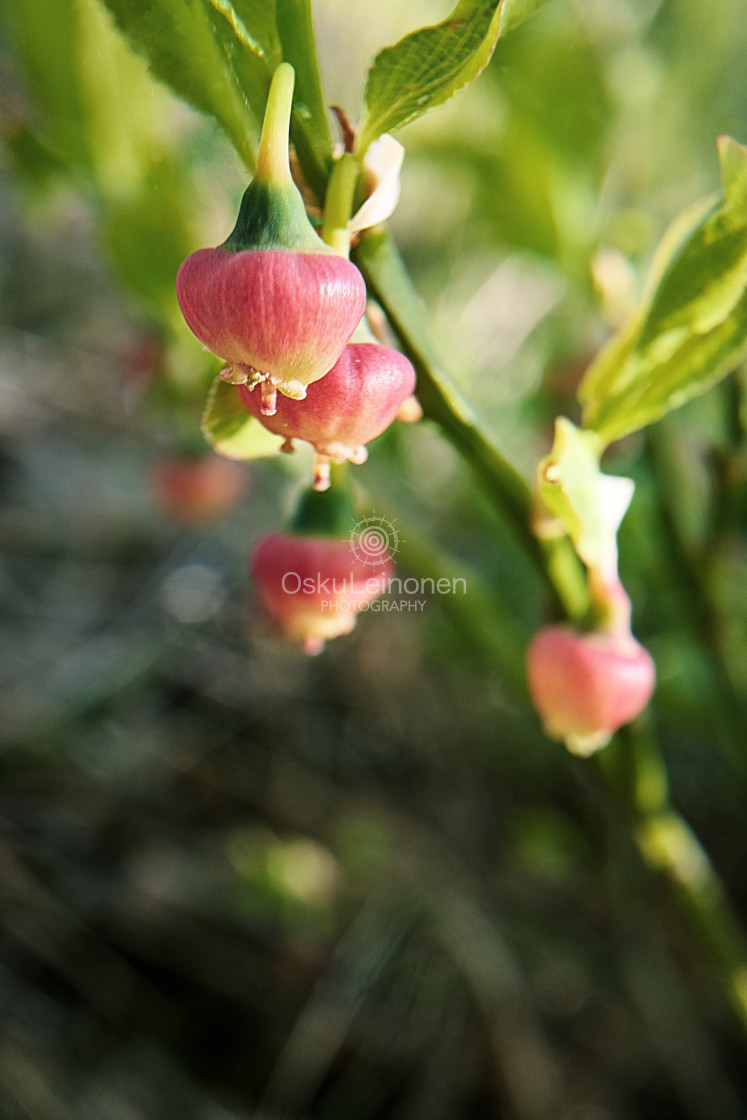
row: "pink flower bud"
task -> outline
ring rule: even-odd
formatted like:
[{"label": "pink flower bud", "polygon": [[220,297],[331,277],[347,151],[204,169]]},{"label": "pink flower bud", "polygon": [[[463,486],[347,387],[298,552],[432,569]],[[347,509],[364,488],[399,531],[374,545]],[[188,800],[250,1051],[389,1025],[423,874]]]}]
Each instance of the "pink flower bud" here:
[{"label": "pink flower bud", "polygon": [[285,438],[285,450],[293,450],[292,439],[301,439],[313,445],[318,455],[335,462],[350,460],[356,463],[364,462],[367,455],[365,445],[384,431],[393,421],[415,387],[415,373],[409,360],[398,351],[373,343],[353,343],[348,345],[327,375],[310,387],[303,402],[279,397],[276,412],[271,416],[263,415],[261,396],[244,385],[239,390],[246,407],[270,431]]},{"label": "pink flower bud", "polygon": [[543,720],[548,736],[564,740],[569,751],[586,756],[605,744],[614,731],[637,716],[648,704],[655,685],[655,665],[649,653],[628,633],[591,632],[583,634],[561,625],[543,628],[534,638],[527,653],[527,672],[532,699]]},{"label": "pink flower bud", "polygon": [[164,513],[185,525],[196,528],[223,517],[236,505],[246,490],[248,476],[239,464],[214,455],[198,457],[174,456],[155,463],[150,471],[150,486],[155,502]]},{"label": "pink flower bud", "polygon": [[200,341],[231,366],[237,379],[253,384],[263,381],[292,398],[303,399],[308,385],[325,375],[333,366],[364,313],[366,298],[364,280],[355,265],[332,253],[297,253],[282,249],[232,251],[224,248],[200,249],[183,262],[177,276],[177,297],[187,324]]},{"label": "pink flower bud", "polygon": [[267,614],[287,637],[300,641],[308,654],[320,653],[327,640],[350,632],[354,628],[357,613],[384,592],[393,574],[393,566],[388,558],[368,563],[356,556],[350,542],[329,537],[315,537],[276,533],[263,538],[252,553],[251,564],[256,589]]}]

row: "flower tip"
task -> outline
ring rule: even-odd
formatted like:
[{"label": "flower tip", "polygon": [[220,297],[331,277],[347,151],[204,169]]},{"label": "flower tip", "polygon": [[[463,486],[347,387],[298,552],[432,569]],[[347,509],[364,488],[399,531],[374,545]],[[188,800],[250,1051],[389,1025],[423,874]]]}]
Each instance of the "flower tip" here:
[{"label": "flower tip", "polygon": [[248,375],[246,370],[231,366],[226,366],[219,374],[220,379],[228,384],[235,385],[239,385],[246,384],[248,380]]},{"label": "flower tip", "polygon": [[307,656],[317,656],[323,652],[326,643],[323,638],[313,635],[309,635],[304,638],[302,645],[303,651]]},{"label": "flower tip", "polygon": [[261,412],[263,416],[272,416],[276,414],[277,410],[277,391],[276,387],[266,380],[261,383]]},{"label": "flower tip", "polygon": [[349,453],[347,457],[352,464],[356,465],[361,465],[367,461],[368,457],[368,450],[365,446],[361,445],[352,449]]},{"label": "flower tip", "polygon": [[317,453],[314,457],[313,468],[313,489],[318,492],[323,492],[329,489],[331,482],[330,461],[328,457]]},{"label": "flower tip", "polygon": [[401,422],[410,423],[414,423],[420,421],[423,416],[423,411],[422,407],[417,399],[413,394],[405,399],[396,415],[396,419]]},{"label": "flower tip", "polygon": [[608,744],[613,732],[603,729],[593,734],[583,735],[567,735],[563,741],[569,753],[577,757],[585,758],[589,757]]}]

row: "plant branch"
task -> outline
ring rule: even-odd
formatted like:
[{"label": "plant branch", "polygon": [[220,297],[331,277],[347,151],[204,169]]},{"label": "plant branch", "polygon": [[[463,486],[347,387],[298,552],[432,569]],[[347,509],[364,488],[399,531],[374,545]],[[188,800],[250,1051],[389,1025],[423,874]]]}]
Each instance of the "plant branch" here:
[{"label": "plant branch", "polygon": [[420,309],[418,298],[391,236],[383,226],[363,234],[353,256],[365,276],[369,288],[386,313],[418,375],[418,396],[426,417],[436,423],[467,462],[510,526],[514,535],[542,577],[556,602],[559,596],[549,576],[544,551],[531,529],[532,498],[528,484],[492,444],[481,430],[468,405],[463,401],[434,353]]},{"label": "plant branch", "polygon": [[608,789],[628,816],[632,816],[631,832],[639,853],[650,870],[665,876],[673,890],[679,908],[707,955],[725,993],[743,1028],[747,1032],[747,944],[732,911],[719,878],[698,838],[671,802],[666,768],[653,736],[640,725],[632,725],[618,734],[614,743],[598,756],[600,769]]},{"label": "plant branch", "polygon": [[660,423],[655,430],[648,433],[646,447],[656,485],[657,515],[665,531],[661,534],[662,543],[669,553],[669,566],[687,602],[687,610],[683,612],[693,634],[697,638],[706,657],[713,683],[713,713],[723,732],[716,738],[726,759],[742,780],[747,776],[747,763],[742,749],[744,718],[741,701],[733,681],[732,672],[722,644],[718,620],[707,585],[707,572],[703,566],[703,558],[694,556],[682,532],[679,521],[674,512],[676,502],[673,497],[679,486],[679,478],[672,465],[666,427]]}]

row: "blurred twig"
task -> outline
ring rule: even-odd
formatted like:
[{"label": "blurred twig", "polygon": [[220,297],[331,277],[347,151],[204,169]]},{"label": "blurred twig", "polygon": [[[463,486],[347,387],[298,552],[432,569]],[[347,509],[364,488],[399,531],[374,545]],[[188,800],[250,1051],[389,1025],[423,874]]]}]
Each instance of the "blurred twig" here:
[{"label": "blurred twig", "polygon": [[677,906],[706,954],[723,990],[743,1029],[747,1034],[747,941],[733,914],[721,883],[707,854],[693,831],[671,803],[666,769],[653,737],[639,724],[619,733],[614,743],[598,757],[605,780],[630,822],[634,840],[645,863],[654,872],[665,876]]}]

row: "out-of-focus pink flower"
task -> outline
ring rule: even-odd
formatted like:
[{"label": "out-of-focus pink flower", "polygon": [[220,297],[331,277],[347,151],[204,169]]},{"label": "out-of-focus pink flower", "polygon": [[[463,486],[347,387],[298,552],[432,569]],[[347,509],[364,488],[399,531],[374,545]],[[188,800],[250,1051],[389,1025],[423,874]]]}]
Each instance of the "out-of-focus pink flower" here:
[{"label": "out-of-focus pink flower", "polygon": [[357,613],[385,591],[393,575],[393,566],[389,558],[379,558],[369,564],[357,557],[349,541],[331,538],[276,533],[265,537],[258,543],[252,555],[251,566],[255,587],[265,611],[286,637],[301,642],[306,653],[318,654],[327,640],[348,633],[354,628]]},{"label": "out-of-focus pink flower", "polygon": [[150,468],[150,486],[155,501],[159,508],[169,516],[185,525],[195,528],[221,518],[235,506],[247,488],[248,478],[246,469],[237,463],[213,454],[200,457],[174,456],[160,460]]},{"label": "out-of-focus pink flower", "polygon": [[528,648],[527,661],[528,682],[533,701],[542,718],[548,735],[564,741],[571,752],[586,756],[605,744],[616,730],[640,714],[649,702],[655,683],[655,667],[651,656],[630,633],[600,631],[580,634],[566,625],[544,627],[535,637]]}]

